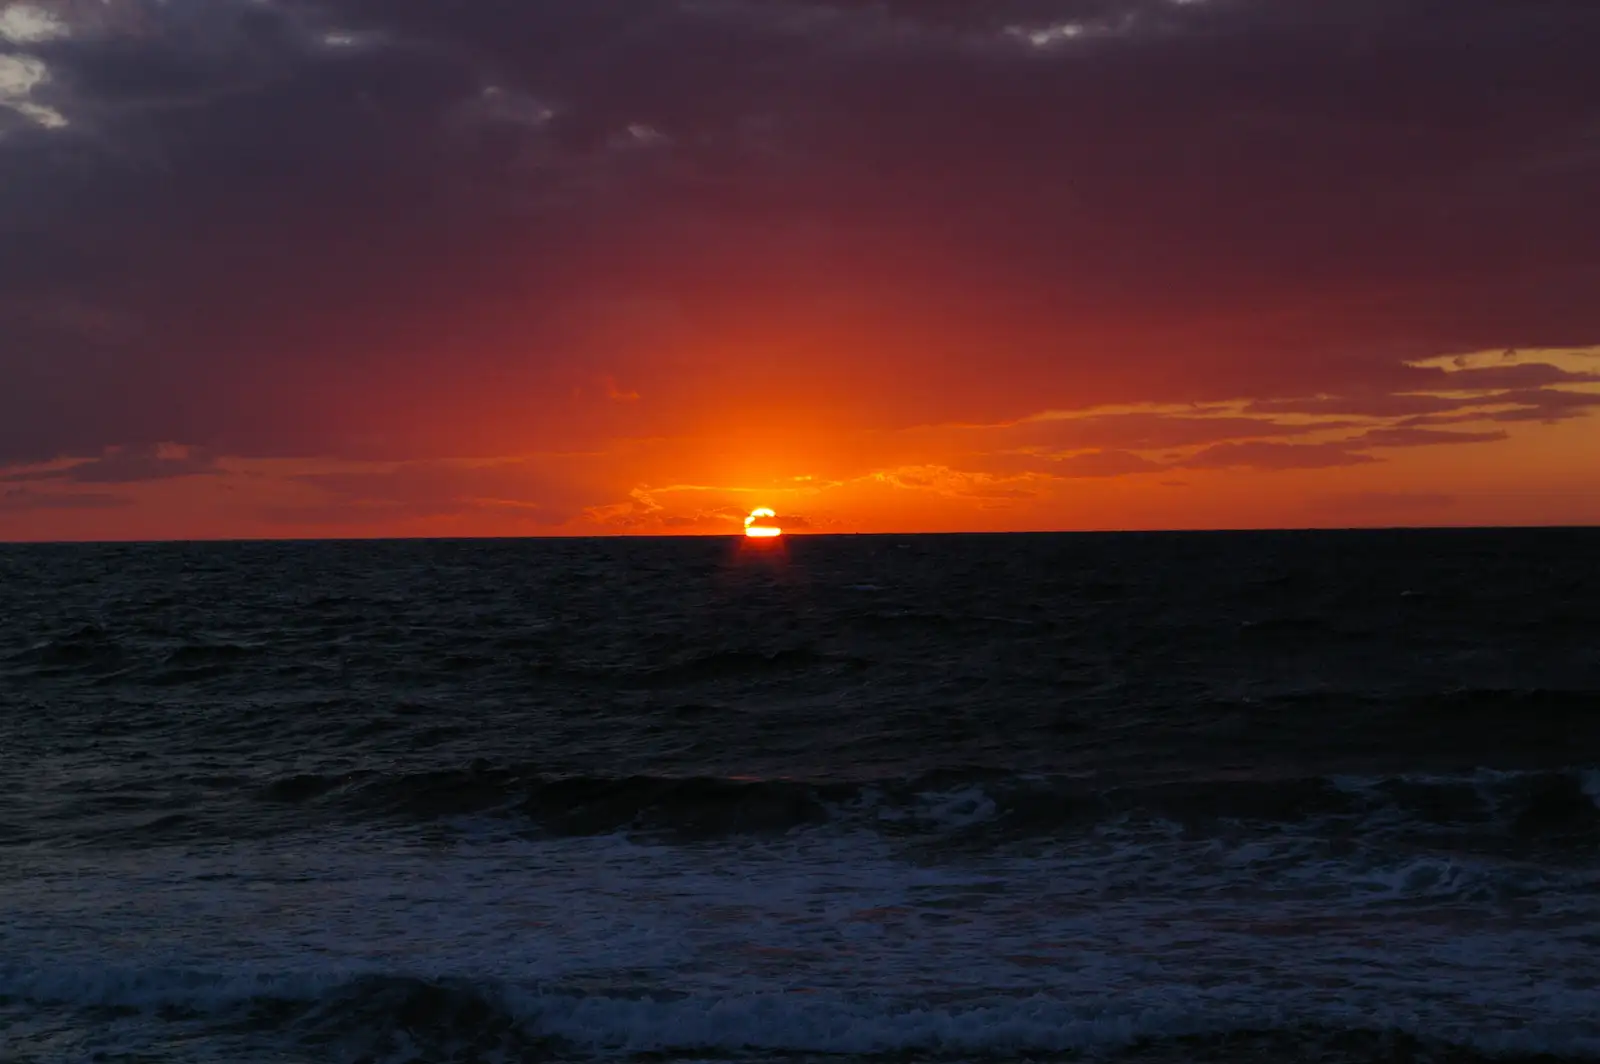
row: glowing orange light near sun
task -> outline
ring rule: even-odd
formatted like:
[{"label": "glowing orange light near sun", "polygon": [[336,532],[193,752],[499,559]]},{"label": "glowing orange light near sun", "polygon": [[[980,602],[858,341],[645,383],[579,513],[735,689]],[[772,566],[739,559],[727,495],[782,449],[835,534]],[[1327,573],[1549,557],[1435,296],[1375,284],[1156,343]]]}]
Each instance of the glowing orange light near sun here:
[{"label": "glowing orange light near sun", "polygon": [[775,538],[782,535],[782,529],[775,525],[759,523],[776,517],[775,512],[768,508],[762,507],[754,510],[744,520],[744,531],[746,536],[752,538]]}]

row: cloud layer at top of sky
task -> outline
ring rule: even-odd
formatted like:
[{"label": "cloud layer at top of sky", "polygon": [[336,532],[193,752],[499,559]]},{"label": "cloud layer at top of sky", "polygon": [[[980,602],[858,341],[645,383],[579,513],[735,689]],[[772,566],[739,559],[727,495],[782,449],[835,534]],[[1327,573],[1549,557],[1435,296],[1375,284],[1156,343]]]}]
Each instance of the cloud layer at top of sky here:
[{"label": "cloud layer at top of sky", "polygon": [[1377,408],[1428,385],[1412,361],[1455,351],[1600,341],[1600,64],[1600,6],[1583,0],[1001,0],[483,0],[465,5],[436,0],[35,0],[0,12],[0,466],[177,441],[211,455],[419,458],[518,453],[705,432],[710,424],[889,429],[948,422],[994,423],[1101,404],[1254,401],[1264,410]]}]

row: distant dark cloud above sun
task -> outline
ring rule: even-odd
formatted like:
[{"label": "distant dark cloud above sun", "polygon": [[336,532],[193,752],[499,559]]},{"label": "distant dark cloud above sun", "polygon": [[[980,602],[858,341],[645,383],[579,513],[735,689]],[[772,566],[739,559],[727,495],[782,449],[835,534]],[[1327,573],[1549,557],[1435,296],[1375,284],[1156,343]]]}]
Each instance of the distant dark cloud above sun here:
[{"label": "distant dark cloud above sun", "polygon": [[1600,196],[1600,4],[1584,0],[419,0],[0,0],[0,536],[728,530],[757,505],[773,505],[791,528],[1148,526],[1401,520],[1600,520]]}]

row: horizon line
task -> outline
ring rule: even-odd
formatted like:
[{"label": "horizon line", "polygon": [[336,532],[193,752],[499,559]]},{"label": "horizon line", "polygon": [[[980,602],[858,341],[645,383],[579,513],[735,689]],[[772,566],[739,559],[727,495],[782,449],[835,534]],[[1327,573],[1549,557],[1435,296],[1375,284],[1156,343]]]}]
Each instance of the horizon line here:
[{"label": "horizon line", "polygon": [[[1600,531],[1600,524],[1552,524],[1526,523],[1522,524],[1335,525],[1227,527],[908,531],[837,532],[785,531],[781,538],[760,541],[765,546],[795,538],[813,539],[909,537],[1098,536],[1160,536],[1207,535],[1471,532],[1555,532]],[[748,542],[742,530],[728,533],[628,533],[492,535],[436,535],[234,536],[104,539],[0,539],[0,549],[15,547],[73,546],[126,546],[330,543],[443,543],[557,541],[702,540],[713,539]]]}]

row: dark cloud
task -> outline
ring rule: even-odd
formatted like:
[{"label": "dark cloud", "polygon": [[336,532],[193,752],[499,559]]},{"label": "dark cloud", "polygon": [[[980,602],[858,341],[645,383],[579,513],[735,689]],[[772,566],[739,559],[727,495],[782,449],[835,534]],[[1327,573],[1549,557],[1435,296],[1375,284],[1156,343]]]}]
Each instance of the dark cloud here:
[{"label": "dark cloud", "polygon": [[1442,399],[1437,409],[1442,412],[1405,417],[1395,423],[1398,428],[1460,424],[1464,422],[1540,422],[1551,423],[1585,416],[1593,409],[1600,406],[1600,393],[1575,392],[1557,389],[1533,389],[1525,391],[1498,393],[1473,397]]},{"label": "dark cloud", "polygon": [[1537,389],[1549,385],[1600,382],[1600,373],[1568,370],[1546,363],[1529,362],[1520,364],[1442,371],[1437,384],[1452,390]]},{"label": "dark cloud", "polygon": [[1424,416],[1459,411],[1474,405],[1473,401],[1444,396],[1412,393],[1369,392],[1365,394],[1345,396],[1320,396],[1252,402],[1248,408],[1251,413],[1266,415],[1298,414],[1322,417],[1361,417],[1378,418]]},{"label": "dark cloud", "polygon": [[55,480],[89,484],[123,484],[220,473],[213,455],[197,449],[166,450],[156,445],[114,447],[97,458],[78,462],[59,468],[0,474],[0,482],[39,481]]},{"label": "dark cloud", "polygon": [[1171,456],[1164,462],[1147,455],[1110,447],[1062,455],[1012,451],[973,456],[968,464],[986,474],[1009,476],[1032,474],[1068,479],[1129,475],[1181,468],[1278,470],[1283,469],[1313,469],[1366,464],[1380,459],[1370,452],[1386,449],[1495,442],[1508,438],[1505,430],[1436,429],[1427,418],[1370,430],[1343,439],[1315,441],[1306,438],[1351,426],[1349,422],[1313,422],[1297,425],[1230,417],[1204,418],[1172,417],[1170,427],[1161,415],[1116,415],[1109,418],[1085,418],[1045,424],[1077,426],[1093,437],[1107,425],[1136,425],[1141,427],[1126,438],[1135,449],[1153,451],[1200,446],[1198,451],[1185,457]]},{"label": "dark cloud", "polygon": [[[1528,373],[1480,376],[1478,370],[1459,373],[1437,385],[1444,394],[1370,392],[1365,394],[1345,396],[1321,396],[1252,402],[1247,409],[1254,415],[1300,414],[1319,417],[1434,418],[1449,420],[1458,413],[1477,420],[1485,407],[1514,406],[1520,408],[1499,415],[1510,420],[1557,418],[1581,413],[1588,407],[1600,403],[1600,395],[1543,387],[1525,382],[1553,381],[1584,382],[1595,379],[1593,375],[1572,373],[1548,364],[1533,363],[1509,368]],[[1479,391],[1491,379],[1495,388],[1504,387],[1516,378],[1525,383],[1518,391]]]},{"label": "dark cloud", "polygon": [[1387,448],[1494,442],[1508,438],[1504,431],[1452,431],[1409,426],[1371,430],[1354,441],[1358,446]]},{"label": "dark cloud", "polygon": [[1600,407],[1600,394],[1575,392],[1552,389],[1541,389],[1534,391],[1517,393],[1503,397],[1509,402],[1524,404],[1510,410],[1499,411],[1491,416],[1493,420],[1504,422],[1527,421],[1539,421],[1552,422],[1585,415],[1595,407]]},{"label": "dark cloud", "polygon": [[1380,449],[1495,442],[1507,438],[1504,431],[1455,431],[1412,426],[1368,430],[1356,437],[1324,442],[1284,442],[1269,440],[1242,440],[1214,444],[1172,464],[1174,468],[1229,469],[1244,468],[1261,470],[1316,469],[1365,464],[1378,460],[1370,451]]},{"label": "dark cloud", "polygon": [[1176,468],[1213,469],[1230,469],[1243,468],[1261,470],[1318,469],[1367,464],[1378,460],[1372,455],[1353,450],[1348,442],[1310,443],[1288,443],[1265,441],[1221,443],[1205,448],[1192,457],[1176,463]]},{"label": "dark cloud", "polygon": [[[878,427],[1007,418],[1099,402],[1260,400],[1265,411],[1429,416],[1451,408],[1397,393],[1437,388],[1445,375],[1404,361],[1463,350],[1588,344],[1600,339],[1600,141],[1600,5],[1569,0],[1207,0],[998,0],[994,3],[816,0],[481,0],[228,0],[164,6],[120,0],[68,38],[26,46],[51,74],[31,95],[70,124],[47,130],[14,118],[0,145],[0,464],[177,441],[235,455],[488,455],[697,430],[716,412],[783,397],[776,419],[818,409]],[[1367,461],[1337,446],[1260,442],[1211,446],[1204,461],[1242,464]],[[1548,366],[1473,369],[1473,388],[1527,390],[1578,379]],[[644,304],[668,313],[624,324],[614,308]],[[1108,434],[1096,447],[1143,446]]]},{"label": "dark cloud", "polygon": [[1276,438],[1302,436],[1311,432],[1347,429],[1358,424],[1345,420],[1324,420],[1313,423],[1283,423],[1271,419],[1228,416],[1191,416],[1173,412],[1139,412],[1029,421],[1003,430],[1005,438],[1066,450],[1093,448],[1104,451],[1155,450],[1172,449],[1231,440]]}]

